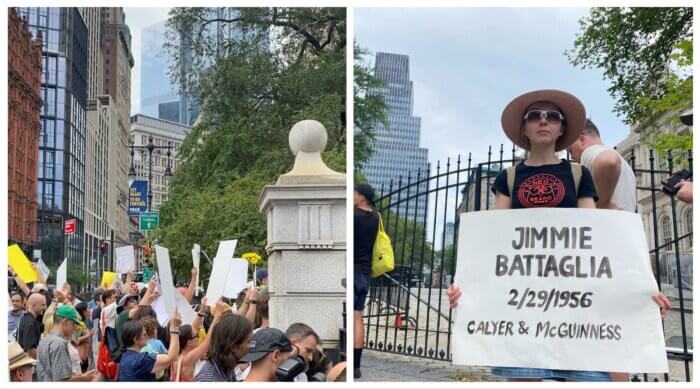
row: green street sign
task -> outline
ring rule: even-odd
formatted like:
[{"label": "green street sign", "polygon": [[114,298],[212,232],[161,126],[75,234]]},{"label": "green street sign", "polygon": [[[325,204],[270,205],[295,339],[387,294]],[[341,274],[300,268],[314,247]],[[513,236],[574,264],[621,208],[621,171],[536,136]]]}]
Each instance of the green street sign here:
[{"label": "green street sign", "polygon": [[142,271],[143,277],[143,282],[146,283],[150,281],[153,276],[154,271],[153,268],[149,267],[145,267]]},{"label": "green street sign", "polygon": [[145,231],[154,230],[159,227],[159,212],[144,212],[140,214],[140,230]]}]

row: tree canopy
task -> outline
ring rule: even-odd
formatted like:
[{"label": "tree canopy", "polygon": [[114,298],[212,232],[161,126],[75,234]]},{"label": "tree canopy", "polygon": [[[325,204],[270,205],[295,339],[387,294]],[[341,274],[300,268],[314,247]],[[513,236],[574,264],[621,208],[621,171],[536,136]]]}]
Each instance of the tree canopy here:
[{"label": "tree canopy", "polygon": [[650,7],[616,8],[591,8],[589,15],[580,20],[580,31],[575,40],[573,49],[566,52],[573,65],[583,68],[600,68],[604,70],[604,77],[611,82],[609,92],[616,102],[614,111],[620,115],[627,124],[636,125],[654,131],[657,127],[657,121],[665,113],[687,107],[692,104],[692,8]]},{"label": "tree canopy", "polygon": [[[171,181],[169,200],[161,208],[161,228],[158,232],[160,241],[170,249],[174,269],[180,277],[186,277],[191,266],[190,250],[195,242],[213,258],[219,240],[238,239],[237,255],[250,251],[261,254],[265,263],[266,228],[264,216],[258,212],[258,198],[264,186],[275,182],[278,176],[291,170],[294,159],[288,144],[288,135],[292,126],[300,120],[313,119],[323,123],[328,132],[328,144],[323,156],[328,166],[337,171],[345,171],[346,130],[345,63],[345,8],[276,8],[240,8],[223,10],[219,8],[174,8],[167,23],[168,39],[165,48],[170,60],[170,77],[201,105],[202,113],[178,151],[178,166]],[[221,39],[217,26],[235,26],[234,39]],[[183,61],[189,61],[189,72],[181,72]],[[203,261],[203,280],[211,269]]]}]

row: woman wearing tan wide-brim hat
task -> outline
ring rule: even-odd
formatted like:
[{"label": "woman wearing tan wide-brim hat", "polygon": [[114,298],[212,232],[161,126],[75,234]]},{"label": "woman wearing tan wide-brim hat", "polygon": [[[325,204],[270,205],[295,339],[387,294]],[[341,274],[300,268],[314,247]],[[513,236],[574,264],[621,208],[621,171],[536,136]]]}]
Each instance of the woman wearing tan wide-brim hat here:
[{"label": "woman wearing tan wide-brim hat", "polygon": [[[565,149],[574,142],[586,124],[585,108],[578,98],[567,92],[556,90],[536,90],[516,97],[504,109],[501,119],[503,130],[511,141],[529,152],[526,160],[501,172],[497,177],[491,189],[495,195],[495,209],[551,207],[582,208],[594,208],[597,196],[591,174],[584,166],[557,158],[556,152]],[[611,381],[611,374],[606,372],[558,370],[533,368],[493,367],[491,374],[518,381],[549,379],[579,381]],[[461,295],[459,287],[454,285],[449,287],[447,292],[453,309]],[[668,304],[651,297],[663,309]]]}]

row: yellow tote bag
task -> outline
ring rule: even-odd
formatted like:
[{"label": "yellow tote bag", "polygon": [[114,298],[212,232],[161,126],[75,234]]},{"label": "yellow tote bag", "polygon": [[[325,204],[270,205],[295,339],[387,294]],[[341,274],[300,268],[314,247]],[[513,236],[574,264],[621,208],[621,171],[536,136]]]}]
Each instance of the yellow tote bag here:
[{"label": "yellow tote bag", "polygon": [[381,275],[394,269],[394,254],[390,238],[384,230],[381,214],[379,214],[379,226],[376,238],[374,243],[371,267],[371,276],[374,278],[381,276]]}]

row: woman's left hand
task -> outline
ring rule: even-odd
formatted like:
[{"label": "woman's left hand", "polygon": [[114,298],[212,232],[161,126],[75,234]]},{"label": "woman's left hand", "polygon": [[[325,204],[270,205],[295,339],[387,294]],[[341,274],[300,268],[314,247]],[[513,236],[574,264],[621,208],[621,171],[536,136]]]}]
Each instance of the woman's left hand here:
[{"label": "woman's left hand", "polygon": [[660,307],[662,320],[666,319],[668,315],[668,310],[672,308],[671,302],[669,300],[664,294],[660,293],[654,295],[652,295],[652,298],[655,303]]}]

